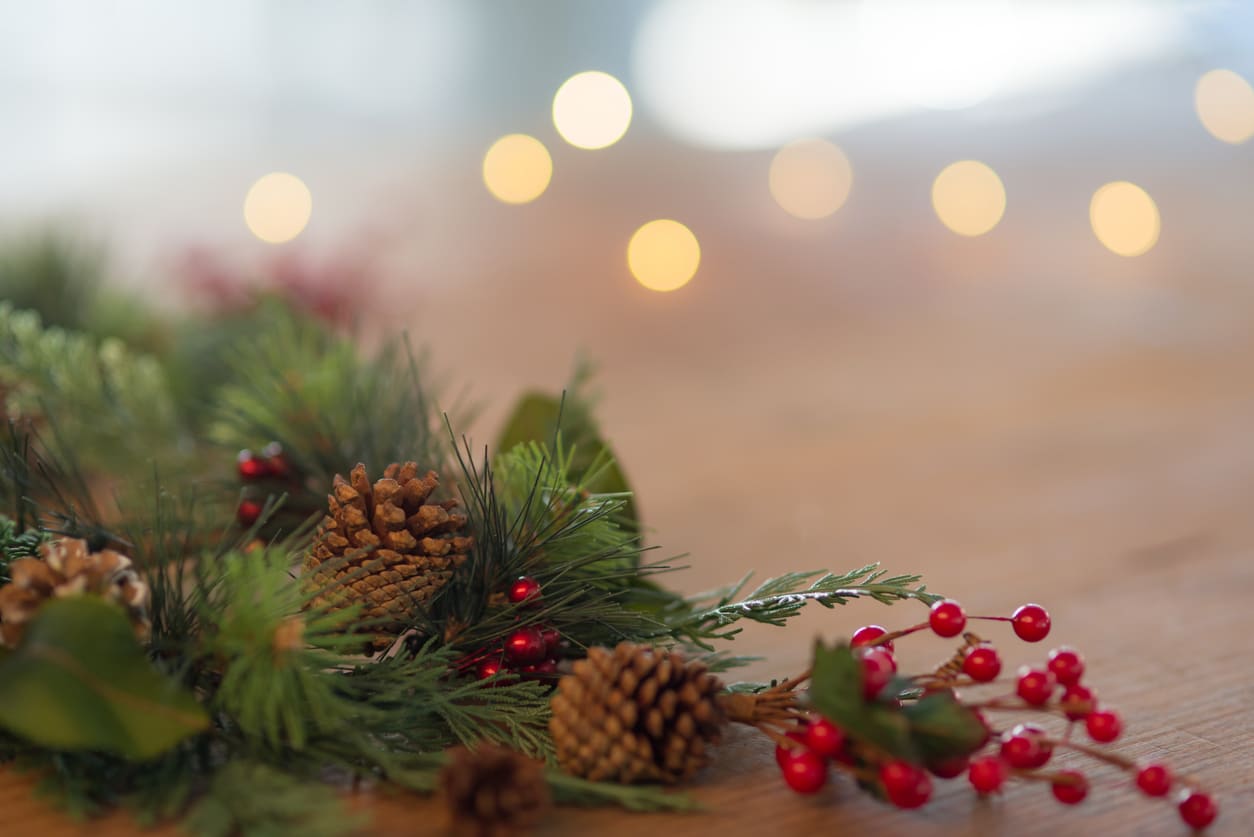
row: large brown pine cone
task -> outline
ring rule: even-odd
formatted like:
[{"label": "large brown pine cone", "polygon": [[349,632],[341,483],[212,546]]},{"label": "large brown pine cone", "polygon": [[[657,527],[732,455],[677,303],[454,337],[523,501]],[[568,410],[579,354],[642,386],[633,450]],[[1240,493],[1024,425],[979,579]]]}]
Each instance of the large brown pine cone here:
[{"label": "large brown pine cone", "polygon": [[476,837],[500,837],[535,825],[549,808],[550,796],[542,764],[506,748],[482,743],[474,751],[461,746],[449,752],[449,760],[440,775],[440,786],[451,816],[454,832]]},{"label": "large brown pine cone", "polygon": [[717,699],[723,684],[700,663],[684,661],[678,653],[624,642],[613,649],[591,648],[586,659],[575,663],[572,673],[562,678],[552,699],[550,727],[561,767],[570,774],[598,781],[675,783],[689,779],[708,762],[707,746],[717,742],[726,717]]},{"label": "large brown pine cone", "polygon": [[462,534],[468,519],[455,511],[459,501],[428,502],[439,481],[433,470],[420,477],[415,462],[388,465],[382,478],[370,484],[363,464],[354,467],[348,480],[337,474],[329,501],[329,512],[319,529],[306,568],[320,593],[314,604],[336,610],[361,602],[364,606],[362,618],[371,620],[369,645],[376,651],[387,647],[414,620],[423,605],[450,580],[456,568],[465,561],[474,539]]},{"label": "large brown pine cone", "polygon": [[149,596],[148,586],[136,573],[129,558],[111,549],[91,553],[85,540],[64,538],[42,545],[39,558],[21,558],[9,566],[10,581],[0,588],[0,645],[16,648],[24,634],[26,624],[33,618],[44,603],[51,598],[84,594],[101,596],[121,604],[127,611],[139,639],[147,638],[150,626],[147,611]]}]

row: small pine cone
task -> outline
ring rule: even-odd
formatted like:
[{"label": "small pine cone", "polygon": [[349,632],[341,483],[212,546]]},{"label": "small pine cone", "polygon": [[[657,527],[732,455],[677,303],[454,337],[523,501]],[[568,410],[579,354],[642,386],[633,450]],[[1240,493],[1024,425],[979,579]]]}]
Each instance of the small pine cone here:
[{"label": "small pine cone", "polygon": [[506,748],[483,743],[475,750],[459,747],[449,751],[449,761],[440,773],[440,787],[449,810],[455,832],[474,837],[500,837],[534,826],[549,808],[550,798],[542,764]]},{"label": "small pine cone", "polygon": [[85,540],[64,538],[41,545],[39,558],[21,558],[9,565],[10,581],[0,588],[0,645],[13,648],[21,641],[26,625],[49,598],[86,594],[102,596],[120,604],[126,609],[138,638],[146,640],[150,626],[147,611],[149,596],[148,586],[138,575],[128,557],[110,549],[91,553]]},{"label": "small pine cone", "polygon": [[451,579],[454,570],[465,561],[474,539],[462,534],[467,522],[466,516],[456,512],[457,500],[427,501],[439,483],[433,470],[420,477],[415,462],[388,465],[382,478],[371,484],[361,463],[352,470],[348,480],[337,474],[329,500],[329,512],[319,529],[305,568],[320,593],[313,605],[338,611],[359,602],[363,604],[362,618],[372,620],[370,646],[376,651],[388,647],[413,621],[424,604]]},{"label": "small pine cone", "polygon": [[550,729],[560,765],[568,773],[596,781],[677,783],[689,779],[708,762],[707,747],[718,742],[725,717],[717,697],[724,686],[702,663],[686,663],[678,653],[624,642],[613,649],[591,648],[586,659],[575,662],[572,673],[562,678],[551,701]]}]

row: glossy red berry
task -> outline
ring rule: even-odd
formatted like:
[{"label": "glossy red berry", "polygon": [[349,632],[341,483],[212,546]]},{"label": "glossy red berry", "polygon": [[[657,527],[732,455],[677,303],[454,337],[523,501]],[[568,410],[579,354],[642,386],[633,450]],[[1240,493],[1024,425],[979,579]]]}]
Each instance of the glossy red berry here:
[{"label": "glossy red berry", "polygon": [[1170,771],[1165,765],[1155,764],[1150,764],[1139,770],[1136,779],[1136,783],[1139,789],[1148,796],[1159,797],[1168,794],[1173,784],[1173,777]]},{"label": "glossy red berry", "polygon": [[264,447],[261,453],[265,463],[269,476],[280,479],[287,477],[290,473],[290,466],[279,442],[271,442]]},{"label": "glossy red berry", "polygon": [[520,670],[523,675],[529,679],[538,679],[540,680],[554,678],[558,673],[557,661],[551,659],[547,659],[538,663],[525,666]]},{"label": "glossy red berry", "polygon": [[1041,767],[1049,761],[1053,748],[1046,739],[1042,730],[1031,725],[1019,724],[1004,735],[1000,749],[1001,758],[1014,768],[1027,769]]},{"label": "glossy red berry", "polygon": [[511,583],[506,596],[510,602],[515,604],[524,603],[534,604],[538,603],[541,597],[541,586],[535,579],[523,576]]},{"label": "glossy red berry", "polygon": [[1082,656],[1074,649],[1067,647],[1053,649],[1049,654],[1047,667],[1054,675],[1059,685],[1068,686],[1078,682],[1086,669]]},{"label": "glossy red berry", "polygon": [[1218,808],[1215,802],[1208,794],[1197,791],[1192,791],[1180,802],[1178,809],[1181,817],[1186,824],[1195,829],[1203,829],[1210,825],[1216,818],[1218,814]]},{"label": "glossy red berry", "polygon": [[1028,642],[1037,642],[1045,638],[1050,631],[1051,621],[1048,612],[1038,604],[1025,604],[1017,609],[1012,615],[1012,622],[1015,633],[1022,639]]},{"label": "glossy red berry", "polygon": [[556,659],[560,653],[561,635],[555,628],[547,627],[542,629],[541,633],[545,643],[545,656],[551,659]]},{"label": "glossy red berry", "polygon": [[972,761],[968,770],[968,780],[976,791],[981,794],[987,794],[999,791],[1005,782],[1009,774],[1009,767],[1003,759],[996,756],[987,756]]},{"label": "glossy red berry", "polygon": [[1047,670],[1024,667],[1019,672],[1016,690],[1019,697],[1029,704],[1035,706],[1046,704],[1054,691],[1055,687],[1054,675]]},{"label": "glossy red berry", "polygon": [[501,661],[496,659],[486,659],[479,662],[476,668],[476,675],[479,680],[485,680],[495,676],[504,671],[504,667]]},{"label": "glossy red berry", "polygon": [[970,649],[966,654],[963,663],[963,672],[973,680],[979,682],[987,682],[995,679],[1001,671],[1002,663],[996,650],[991,645],[980,645]]},{"label": "glossy red berry", "polygon": [[237,471],[241,480],[248,481],[254,481],[269,476],[269,469],[265,459],[257,457],[251,450],[241,450],[237,458]]},{"label": "glossy red berry", "polygon": [[782,767],[785,759],[805,746],[805,732],[802,730],[793,730],[785,734],[786,738],[796,743],[796,746],[788,747],[778,743],[775,748],[775,759],[778,766]]},{"label": "glossy red berry", "polygon": [[1077,683],[1069,686],[1065,689],[1061,699],[1061,703],[1067,718],[1073,721],[1083,720],[1086,716],[1096,708],[1096,697],[1093,691],[1087,687]]},{"label": "glossy red berry", "polygon": [[507,637],[504,646],[505,655],[512,664],[521,665],[538,663],[546,657],[546,647],[544,638],[540,629],[532,626],[527,626],[516,630]]},{"label": "glossy red berry", "polygon": [[1089,787],[1086,777],[1078,771],[1066,770],[1059,773],[1052,781],[1052,790],[1054,797],[1064,804],[1072,805],[1077,804],[1085,799],[1088,793]]},{"label": "glossy red berry", "polygon": [[812,751],[824,758],[834,758],[844,750],[845,736],[842,730],[828,719],[821,717],[816,717],[810,721],[805,730],[803,737],[804,744]]},{"label": "glossy red berry", "polygon": [[880,648],[867,648],[862,651],[860,658],[864,699],[869,701],[877,698],[891,679],[896,669],[895,661],[887,651]]},{"label": "glossy red berry", "polygon": [[1120,735],[1122,731],[1122,722],[1120,717],[1116,712],[1109,710],[1092,711],[1085,719],[1086,729],[1090,738],[1097,742],[1108,743],[1115,741]]},{"label": "glossy red berry", "polygon": [[959,756],[936,762],[930,762],[926,765],[928,771],[933,775],[945,779],[955,778],[967,772],[970,763],[967,756]]},{"label": "glossy red berry", "polygon": [[237,508],[237,519],[240,525],[246,528],[253,526],[261,516],[263,509],[262,503],[252,500],[242,500]]},{"label": "glossy red berry", "polygon": [[932,792],[932,784],[927,772],[906,762],[894,761],[880,767],[879,776],[888,800],[898,807],[908,809],[920,807],[928,801]]},{"label": "glossy red berry", "polygon": [[808,749],[800,748],[785,754],[780,765],[784,780],[792,790],[800,794],[812,794],[821,789],[827,780],[827,763],[819,756]]},{"label": "glossy red berry", "polygon": [[929,623],[932,630],[941,637],[952,637],[961,633],[965,626],[967,621],[965,613],[958,602],[946,599],[933,603],[929,616]]},{"label": "glossy red berry", "polygon": [[[851,647],[857,648],[869,645],[888,633],[886,629],[878,625],[868,625],[860,628],[853,633],[850,642]],[[877,647],[881,647],[892,653],[895,649],[892,641],[878,643]]]}]

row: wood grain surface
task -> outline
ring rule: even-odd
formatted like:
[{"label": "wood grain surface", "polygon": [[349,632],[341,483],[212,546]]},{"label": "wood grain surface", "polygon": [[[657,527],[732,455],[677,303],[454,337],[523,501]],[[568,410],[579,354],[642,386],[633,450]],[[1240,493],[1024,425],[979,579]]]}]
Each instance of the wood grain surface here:
[{"label": "wood grain surface", "polygon": [[[637,487],[654,539],[669,551],[691,553],[691,569],[675,582],[690,591],[733,579],[748,569],[847,568],[878,559],[890,570],[923,572],[933,589],[960,599],[972,613],[1006,613],[1027,600],[1048,606],[1056,627],[1046,644],[1025,646],[1000,625],[986,631],[1002,647],[1008,668],[1041,659],[1052,644],[1071,643],[1085,651],[1095,690],[1126,717],[1124,751],[1139,759],[1163,759],[1214,789],[1223,807],[1214,835],[1254,834],[1254,725],[1251,721],[1254,561],[1254,309],[1246,292],[1213,284],[1189,296],[1105,289],[1096,302],[1078,296],[963,290],[849,306],[822,287],[791,287],[784,306],[770,282],[719,281],[719,265],[682,295],[650,295],[630,285],[554,310],[582,277],[553,277],[522,259],[518,270],[489,277],[481,285],[423,290],[424,309],[445,312],[480,305],[483,342],[453,317],[420,316],[414,334],[492,403],[478,427],[485,436],[511,396],[526,386],[560,383],[575,344],[587,346],[601,362],[604,420]],[[1041,786],[1012,787],[1002,798],[978,802],[963,781],[939,782],[933,803],[918,812],[893,811],[839,780],[815,798],[797,798],[781,785],[766,742],[737,732],[692,790],[710,810],[698,815],[633,815],[611,810],[558,812],[541,829],[545,834],[809,834],[910,835],[1185,834],[1171,805],[1138,797],[1124,778],[1097,770],[1090,799],[1066,810]],[[845,635],[867,621],[898,627],[921,619],[921,606],[861,604],[806,614],[788,629],[750,629],[740,647],[768,658],[745,673],[750,677],[788,674],[803,665],[812,637]],[[30,797],[27,780],[0,773],[0,834],[111,837],[136,830],[123,814],[77,825]],[[370,835],[437,834],[446,826],[434,801],[375,792],[354,801],[373,816]],[[923,637],[898,643],[903,666],[917,669],[946,657],[947,644]]]}]

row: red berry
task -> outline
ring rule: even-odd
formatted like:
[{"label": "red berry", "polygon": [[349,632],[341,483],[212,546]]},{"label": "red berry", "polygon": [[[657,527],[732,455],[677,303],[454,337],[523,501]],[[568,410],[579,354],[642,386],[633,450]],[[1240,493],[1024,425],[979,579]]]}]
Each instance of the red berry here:
[{"label": "red berry", "polygon": [[1061,699],[1061,703],[1067,718],[1074,721],[1082,720],[1096,708],[1096,697],[1092,690],[1078,683],[1069,686],[1065,689]]},{"label": "red berry", "polygon": [[505,653],[510,662],[519,665],[538,663],[544,659],[546,654],[545,640],[540,629],[532,626],[527,626],[516,630],[507,637],[504,646]]},{"label": "red berry", "polygon": [[1170,771],[1165,765],[1155,764],[1150,764],[1140,770],[1136,778],[1136,784],[1142,792],[1149,796],[1159,797],[1167,794],[1170,790],[1173,783],[1173,777]]},{"label": "red berry", "polygon": [[271,442],[263,448],[262,453],[269,476],[281,479],[287,477],[290,472],[290,467],[281,445],[277,442]]},{"label": "red berry", "polygon": [[834,758],[843,751],[845,742],[844,732],[837,726],[826,718],[818,717],[811,720],[805,730],[803,738],[805,745],[815,753],[825,758]]},{"label": "red berry", "polygon": [[920,807],[929,800],[932,790],[932,784],[927,772],[902,760],[886,763],[880,768],[879,777],[887,797],[897,807],[908,809]]},{"label": "red berry", "polygon": [[269,476],[269,468],[266,460],[255,456],[249,449],[241,450],[237,458],[237,469],[239,477],[245,481],[253,481]]},{"label": "red berry", "polygon": [[1034,726],[1019,724],[1003,737],[1000,752],[1001,757],[1013,767],[1023,769],[1042,767],[1051,757],[1053,748],[1044,737],[1043,731]]},{"label": "red berry", "polygon": [[1214,821],[1218,813],[1218,807],[1214,801],[1209,795],[1199,791],[1191,791],[1179,804],[1178,809],[1182,818],[1186,824],[1195,829],[1204,829]]},{"label": "red berry", "polygon": [[558,672],[557,662],[551,659],[547,659],[538,663],[521,667],[521,672],[524,676],[530,679],[547,679],[556,676]]},{"label": "red berry", "polygon": [[929,623],[932,630],[941,637],[952,637],[961,633],[966,623],[966,616],[961,606],[958,602],[946,599],[937,602],[932,606],[929,617]]},{"label": "red berry", "polygon": [[1037,642],[1045,638],[1049,633],[1051,622],[1048,612],[1038,604],[1025,604],[1017,609],[1012,615],[1013,628],[1016,634],[1022,639],[1028,642]]},{"label": "red berry", "polygon": [[812,794],[822,788],[827,778],[827,765],[821,757],[807,749],[799,749],[786,755],[780,766],[785,781],[792,790],[800,794]]},{"label": "red berry", "polygon": [[[869,645],[888,633],[886,629],[878,625],[868,625],[860,628],[853,633],[850,642],[851,647],[857,648]],[[884,648],[890,652],[895,650],[892,640],[881,643],[877,643],[877,647]]]},{"label": "red berry", "polygon": [[935,762],[930,762],[926,765],[929,772],[940,778],[951,779],[961,775],[967,771],[970,762],[967,756],[958,756],[943,761]]},{"label": "red berry", "polygon": [[260,517],[263,510],[262,504],[252,500],[242,500],[237,508],[237,519],[240,525],[246,528],[253,526]]},{"label": "red berry", "polygon": [[1062,647],[1051,651],[1048,658],[1048,668],[1054,675],[1058,683],[1064,686],[1069,686],[1079,681],[1085,669],[1083,658],[1077,651],[1068,647]]},{"label": "red berry", "polygon": [[1055,797],[1064,804],[1072,805],[1077,804],[1086,798],[1089,787],[1086,777],[1078,771],[1066,770],[1059,773],[1052,781],[1052,790]]},{"label": "red berry", "polygon": [[1085,723],[1088,734],[1093,740],[1102,743],[1112,742],[1118,738],[1122,731],[1122,722],[1120,717],[1116,712],[1108,710],[1090,712],[1085,719]]},{"label": "red berry", "polygon": [[785,737],[790,740],[796,742],[797,746],[793,747],[787,747],[781,744],[777,744],[775,750],[775,759],[777,764],[782,768],[785,759],[794,753],[800,751],[805,746],[805,732],[801,730],[794,730],[785,734]]},{"label": "red berry", "polygon": [[556,628],[547,627],[542,629],[541,633],[545,643],[545,656],[551,659],[556,659],[560,653],[561,634]]},{"label": "red berry", "polygon": [[500,660],[492,659],[485,659],[479,663],[476,669],[476,675],[479,680],[486,680],[502,672],[504,668]]},{"label": "red berry", "polygon": [[535,579],[528,577],[519,577],[510,585],[507,595],[509,601],[516,604],[526,602],[530,604],[537,604],[541,597],[541,586]]},{"label": "red berry", "polygon": [[999,791],[1003,785],[1009,774],[1009,768],[1006,762],[996,756],[986,756],[971,762],[968,772],[969,781],[976,791],[981,794],[987,794]]},{"label": "red berry", "polygon": [[1019,672],[1017,687],[1017,694],[1026,702],[1031,705],[1038,706],[1045,704],[1051,696],[1055,688],[1054,675],[1046,670],[1023,667]]},{"label": "red berry", "polygon": [[967,653],[963,662],[963,671],[973,680],[980,682],[986,682],[995,679],[1001,671],[1001,660],[995,649],[989,645],[982,645],[971,648]]},{"label": "red berry", "polygon": [[862,673],[863,694],[866,701],[875,700],[880,693],[889,682],[896,669],[895,661],[887,651],[874,647],[863,650],[860,657]]}]

